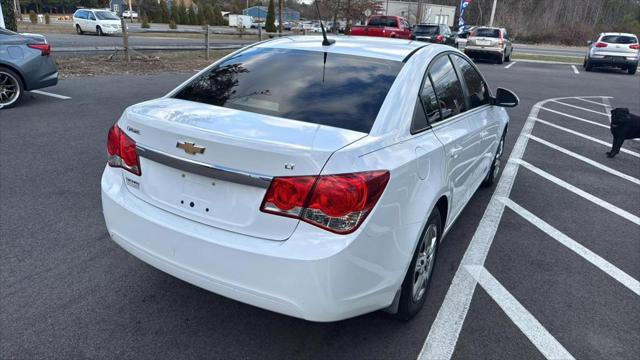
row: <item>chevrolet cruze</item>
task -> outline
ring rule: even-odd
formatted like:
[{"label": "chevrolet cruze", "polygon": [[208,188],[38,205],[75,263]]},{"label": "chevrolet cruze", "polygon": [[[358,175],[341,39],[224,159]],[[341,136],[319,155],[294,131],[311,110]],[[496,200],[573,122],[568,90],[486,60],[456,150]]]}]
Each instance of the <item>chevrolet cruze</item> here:
[{"label": "chevrolet cruze", "polygon": [[338,37],[334,44],[323,45],[321,37],[286,37],[249,46],[216,62],[163,97],[129,107],[107,134],[108,161],[101,180],[103,210],[108,230],[113,240],[133,255],[167,273],[215,293],[265,309],[313,321],[335,321],[382,309],[408,320],[418,312],[425,301],[440,242],[480,184],[492,184],[498,175],[508,119],[505,107],[518,105],[517,96],[501,88],[494,95],[480,72],[464,54],[448,46],[413,41],[357,37]]}]

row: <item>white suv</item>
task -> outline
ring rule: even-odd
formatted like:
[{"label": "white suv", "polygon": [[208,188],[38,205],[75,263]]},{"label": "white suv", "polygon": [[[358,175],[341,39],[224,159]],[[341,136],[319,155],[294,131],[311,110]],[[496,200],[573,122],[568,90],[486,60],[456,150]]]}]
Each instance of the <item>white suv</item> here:
[{"label": "white suv", "polygon": [[118,16],[109,10],[99,9],[78,9],[73,16],[74,26],[78,34],[82,34],[86,32],[96,33],[96,34],[101,36],[107,34],[122,34],[121,20]]},{"label": "white suv", "polygon": [[588,41],[589,47],[583,65],[586,71],[590,71],[595,67],[603,66],[616,67],[626,70],[632,75],[636,73],[639,61],[640,46],[636,35],[628,33],[602,33],[593,41]]}]

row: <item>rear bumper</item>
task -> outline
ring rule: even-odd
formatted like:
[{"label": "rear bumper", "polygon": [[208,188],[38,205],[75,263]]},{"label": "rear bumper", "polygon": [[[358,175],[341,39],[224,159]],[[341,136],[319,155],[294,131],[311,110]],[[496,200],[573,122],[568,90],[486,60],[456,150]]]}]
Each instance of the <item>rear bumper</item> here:
[{"label": "rear bumper", "polygon": [[469,56],[491,56],[493,57],[498,56],[502,56],[503,52],[504,52],[504,48],[487,47],[475,46],[471,46],[465,45],[464,50],[465,54]]},{"label": "rear bumper", "polygon": [[599,66],[622,67],[626,68],[631,67],[637,67],[639,62],[638,58],[629,59],[628,57],[618,56],[615,57],[611,56],[590,56],[589,61],[592,66]]},{"label": "rear bumper", "polygon": [[[151,265],[180,279],[218,294],[255,306],[287,315],[314,321],[337,321],[384,308],[390,305],[404,275],[404,268],[389,268],[381,261],[375,265],[367,261],[370,254],[362,253],[376,251],[376,259],[393,257],[395,245],[389,241],[388,234],[381,234],[389,248],[371,248],[379,241],[359,232],[344,236],[335,236],[302,222],[291,238],[285,241],[273,241],[256,238],[215,228],[172,214],[149,204],[132,195],[124,183],[120,170],[106,167],[102,179],[102,205],[108,231],[113,240],[130,253]],[[321,234],[316,238],[308,238],[315,232]]]},{"label": "rear bumper", "polygon": [[58,81],[58,69],[52,56],[42,56],[37,53],[31,60],[24,64],[21,68],[25,82],[25,90],[29,91],[56,85]]}]

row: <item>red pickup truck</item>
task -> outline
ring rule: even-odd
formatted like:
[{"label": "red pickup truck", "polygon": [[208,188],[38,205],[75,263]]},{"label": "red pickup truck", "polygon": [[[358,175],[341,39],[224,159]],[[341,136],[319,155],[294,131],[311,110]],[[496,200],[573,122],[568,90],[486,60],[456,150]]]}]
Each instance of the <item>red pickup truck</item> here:
[{"label": "red pickup truck", "polygon": [[373,15],[368,18],[366,26],[353,26],[350,34],[356,36],[366,36],[385,37],[396,38],[411,39],[412,31],[411,26],[406,19],[398,16]]}]

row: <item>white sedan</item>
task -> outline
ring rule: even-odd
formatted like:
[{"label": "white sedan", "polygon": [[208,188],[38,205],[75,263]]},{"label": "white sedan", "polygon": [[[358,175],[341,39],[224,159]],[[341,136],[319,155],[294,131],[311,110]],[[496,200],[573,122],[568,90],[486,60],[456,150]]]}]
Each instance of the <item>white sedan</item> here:
[{"label": "white sedan", "polygon": [[127,11],[123,11],[122,16],[123,18],[132,19],[138,19],[138,13],[134,11],[125,10]]},{"label": "white sedan", "polygon": [[269,310],[313,321],[335,321],[382,309],[406,320],[414,316],[424,304],[439,244],[480,184],[492,184],[498,175],[508,117],[504,108],[517,105],[517,96],[501,88],[493,95],[481,73],[464,54],[448,46],[393,39],[339,37],[333,45],[323,46],[321,37],[285,37],[247,47],[221,59],[161,98],[130,106],[108,133],[108,162],[101,180],[103,210],[108,231],[114,241],[135,256],[161,270],[209,291]]}]

